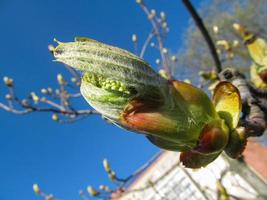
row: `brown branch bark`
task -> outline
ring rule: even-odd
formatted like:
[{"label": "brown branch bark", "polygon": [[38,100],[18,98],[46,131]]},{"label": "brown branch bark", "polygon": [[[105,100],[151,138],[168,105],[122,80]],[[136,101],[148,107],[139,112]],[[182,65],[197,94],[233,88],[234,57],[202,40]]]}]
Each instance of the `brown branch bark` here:
[{"label": "brown branch bark", "polygon": [[207,44],[212,57],[213,58],[217,73],[220,73],[222,70],[221,62],[220,62],[216,49],[212,40],[202,20],[193,6],[190,1],[191,0],[182,0],[183,3],[191,15],[195,22],[202,34]]}]

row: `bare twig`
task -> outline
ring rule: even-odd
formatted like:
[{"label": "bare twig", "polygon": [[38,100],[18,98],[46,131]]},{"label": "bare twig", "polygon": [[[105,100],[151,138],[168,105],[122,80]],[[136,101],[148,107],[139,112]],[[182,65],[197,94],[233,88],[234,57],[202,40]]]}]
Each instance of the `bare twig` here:
[{"label": "bare twig", "polygon": [[221,63],[218,56],[216,49],[212,40],[202,20],[199,16],[197,12],[191,3],[190,0],[182,0],[183,4],[185,5],[187,9],[190,13],[195,22],[202,34],[209,48],[210,52],[215,64],[217,73],[220,73],[222,69]]},{"label": "bare twig", "polygon": [[142,58],[143,58],[147,48],[152,39],[155,35],[155,33],[153,29],[148,35],[146,40],[145,41],[141,50],[141,52],[139,56]]},{"label": "bare twig", "polygon": [[168,56],[164,52],[164,43],[160,30],[160,26],[159,28],[158,23],[156,19],[155,20],[156,16],[152,17],[150,12],[146,5],[145,5],[143,1],[140,5],[140,6],[144,12],[147,16],[149,20],[150,21],[154,31],[154,33],[157,39],[159,47],[160,54],[162,59],[164,71],[165,70],[170,77],[171,75],[171,73],[169,60]]}]

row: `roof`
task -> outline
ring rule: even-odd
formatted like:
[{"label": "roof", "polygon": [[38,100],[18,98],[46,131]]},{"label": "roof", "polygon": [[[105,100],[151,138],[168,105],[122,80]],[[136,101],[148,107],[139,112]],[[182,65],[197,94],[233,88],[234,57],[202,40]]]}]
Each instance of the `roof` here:
[{"label": "roof", "polygon": [[267,147],[257,140],[255,139],[249,139],[248,142],[247,146],[243,154],[246,162],[257,174],[267,181]]}]

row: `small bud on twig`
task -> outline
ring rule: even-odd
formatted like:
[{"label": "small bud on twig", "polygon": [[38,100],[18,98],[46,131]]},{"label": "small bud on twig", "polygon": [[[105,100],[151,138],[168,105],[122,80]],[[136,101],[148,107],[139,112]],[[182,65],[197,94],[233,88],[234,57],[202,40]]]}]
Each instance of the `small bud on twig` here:
[{"label": "small bud on twig", "polygon": [[165,12],[161,11],[160,14],[161,19],[164,21],[166,20],[166,16]]},{"label": "small bud on twig", "polygon": [[219,30],[218,26],[214,25],[216,26],[213,26],[213,32],[216,34],[218,34]]},{"label": "small bud on twig", "polygon": [[53,91],[53,89],[49,87],[50,88],[47,88],[48,93],[51,94]]},{"label": "small bud on twig", "polygon": [[169,75],[166,71],[167,70],[162,69],[160,70],[159,71],[159,75],[164,78],[164,79],[169,80],[170,76]]},{"label": "small bud on twig", "polygon": [[136,0],[136,3],[139,4],[143,4],[143,0]]},{"label": "small bud on twig", "polygon": [[177,57],[173,55],[171,58],[171,59],[173,62],[177,62]]},{"label": "small bud on twig", "polygon": [[239,47],[240,44],[238,40],[234,40],[233,42],[233,46],[234,48]]},{"label": "small bud on twig", "polygon": [[6,76],[4,77],[3,78],[4,84],[8,87],[12,87],[13,85],[13,79],[10,78]]},{"label": "small bud on twig", "polygon": [[54,121],[58,121],[59,119],[59,118],[58,114],[54,113],[52,116],[52,120]]},{"label": "small bud on twig", "polygon": [[169,26],[168,25],[167,22],[163,22],[162,24],[162,28],[165,29]]},{"label": "small bud on twig", "polygon": [[12,100],[12,96],[10,94],[6,94],[5,97],[6,100]]},{"label": "small bud on twig", "polygon": [[50,194],[46,196],[45,199],[46,200],[55,200],[55,197],[51,194]]},{"label": "small bud on twig", "polygon": [[60,85],[62,85],[66,84],[66,82],[63,77],[62,74],[58,74],[57,76],[57,80]]},{"label": "small bud on twig", "polygon": [[88,186],[87,189],[88,193],[92,196],[98,196],[99,194],[99,192],[95,190],[92,186]]},{"label": "small bud on twig", "polygon": [[77,82],[77,78],[73,77],[71,78],[71,82],[76,83]]},{"label": "small bud on twig", "polygon": [[149,19],[153,19],[156,15],[156,10],[155,9],[151,9],[149,16]]},{"label": "small bud on twig", "polygon": [[168,49],[167,48],[163,48],[162,51],[165,55],[166,54],[168,53]]},{"label": "small bud on twig", "polygon": [[39,184],[33,184],[33,191],[36,192],[34,193],[38,195],[41,194],[41,190],[39,186],[37,185]]},{"label": "small bud on twig", "polygon": [[99,188],[100,190],[108,192],[109,191],[110,191],[109,187],[105,185],[100,185]]},{"label": "small bud on twig", "polygon": [[42,90],[41,88],[41,93],[46,94],[48,93],[47,89],[43,88]]},{"label": "small bud on twig", "polygon": [[33,101],[35,102],[33,103],[38,103],[40,99],[39,98],[34,92],[31,92],[31,96]]},{"label": "small bud on twig", "polygon": [[132,42],[135,43],[137,42],[137,36],[138,35],[134,34],[132,36]]},{"label": "small bud on twig", "polygon": [[107,159],[104,159],[103,161],[103,165],[106,172],[110,173],[111,172],[111,168]]},{"label": "small bud on twig", "polygon": [[154,42],[151,42],[150,45],[153,49],[155,46],[156,46]]},{"label": "small bud on twig", "polygon": [[159,64],[161,63],[160,59],[156,59],[155,63],[156,61],[156,64],[160,65]]}]

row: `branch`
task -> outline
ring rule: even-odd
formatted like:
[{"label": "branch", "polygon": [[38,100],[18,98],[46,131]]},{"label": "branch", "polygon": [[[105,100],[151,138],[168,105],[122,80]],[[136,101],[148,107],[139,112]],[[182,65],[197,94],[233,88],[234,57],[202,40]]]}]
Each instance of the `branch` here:
[{"label": "branch", "polygon": [[[8,93],[5,96],[7,103],[0,102],[0,109],[19,115],[23,115],[35,112],[43,112],[52,113],[52,119],[57,122],[62,123],[70,123],[94,114],[101,114],[96,111],[91,109],[75,109],[71,103],[71,98],[76,98],[81,96],[80,92],[74,93],[69,93],[66,87],[67,85],[72,91],[76,91],[79,86],[80,82],[79,83],[80,78],[76,77],[71,77],[76,79],[70,83],[65,80],[61,74],[58,74],[57,79],[58,79],[59,89],[45,88],[41,90],[42,95],[40,96],[35,93],[36,92],[31,92],[26,98],[20,99],[16,94],[13,79],[8,77],[4,77],[4,82],[7,88]],[[59,117],[60,114],[63,118]]]},{"label": "branch", "polygon": [[154,36],[155,34],[154,30],[153,30],[148,34],[147,38],[144,43],[140,54],[139,57],[142,58],[144,57],[145,52],[147,48],[147,47]]},{"label": "branch", "polygon": [[191,15],[195,22],[202,34],[209,48],[210,52],[215,64],[217,73],[220,73],[222,70],[221,62],[220,62],[216,49],[210,36],[202,20],[193,6],[190,1],[191,0],[182,0],[183,3]]},{"label": "branch", "polygon": [[159,24],[157,18],[156,20],[156,16],[151,16],[151,14],[150,12],[144,3],[145,2],[141,2],[140,5],[140,6],[144,12],[147,16],[149,20],[150,21],[153,28],[153,31],[157,39],[159,47],[160,54],[162,59],[163,65],[164,70],[165,70],[170,77],[171,77],[171,73],[169,61],[168,55],[164,51],[164,43],[160,30]]}]

